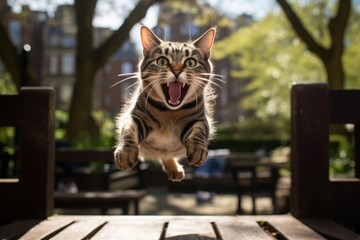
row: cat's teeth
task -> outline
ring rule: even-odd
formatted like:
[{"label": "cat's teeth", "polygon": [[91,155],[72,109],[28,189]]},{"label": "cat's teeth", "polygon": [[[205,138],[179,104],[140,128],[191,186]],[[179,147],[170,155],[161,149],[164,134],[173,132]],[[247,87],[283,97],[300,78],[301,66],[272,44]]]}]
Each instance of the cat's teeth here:
[{"label": "cat's teeth", "polygon": [[167,83],[167,87],[169,87],[170,83],[168,81]]},{"label": "cat's teeth", "polygon": [[183,89],[184,88],[186,84],[184,82],[182,85]]}]

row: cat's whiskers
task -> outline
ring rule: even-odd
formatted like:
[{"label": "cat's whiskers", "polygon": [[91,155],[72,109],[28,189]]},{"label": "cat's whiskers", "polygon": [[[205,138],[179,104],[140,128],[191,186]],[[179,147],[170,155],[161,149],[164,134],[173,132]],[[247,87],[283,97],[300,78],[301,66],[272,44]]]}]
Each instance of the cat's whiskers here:
[{"label": "cat's whiskers", "polygon": [[224,79],[226,79],[226,77],[222,75],[213,73],[199,73],[200,75],[211,76],[218,77]]},{"label": "cat's whiskers", "polygon": [[136,74],[136,75],[128,77],[117,82],[112,85],[111,84],[111,88],[119,84],[132,79],[137,79],[138,78],[138,74]]},{"label": "cat's whiskers", "polygon": [[198,75],[210,76],[211,78],[211,80],[215,80],[223,83],[226,83],[225,79],[224,81],[225,77],[224,76],[216,74],[210,73],[201,73]]},{"label": "cat's whiskers", "polygon": [[117,76],[119,77],[133,75],[137,75],[140,73],[136,72],[132,72],[134,73],[128,73],[118,74]]},{"label": "cat's whiskers", "polygon": [[136,82],[132,84],[125,89],[127,91],[131,88],[139,84],[139,81],[136,81]]},{"label": "cat's whiskers", "polygon": [[[140,95],[148,88],[152,86],[152,84],[156,84],[158,81],[151,81],[153,82],[149,82],[146,86],[139,90],[141,91],[137,94]],[[155,76],[151,76],[153,77],[147,77],[147,78],[142,80],[142,81],[153,80],[153,79],[157,79],[157,77]]]},{"label": "cat's whiskers", "polygon": [[198,77],[194,77],[194,79],[199,80],[205,81],[206,82],[210,84],[212,84],[220,88],[221,90],[222,88],[223,87],[213,81],[206,78]]},{"label": "cat's whiskers", "polygon": [[161,82],[162,81],[158,81],[156,82],[155,83],[155,84],[150,90],[147,95],[145,103],[146,108],[148,105],[148,99],[151,93],[155,87],[160,86]]},{"label": "cat's whiskers", "polygon": [[200,88],[202,88],[199,84],[198,82],[193,82],[191,85],[191,86],[194,90],[195,95],[196,99],[196,109],[198,109],[198,97],[197,90]]}]

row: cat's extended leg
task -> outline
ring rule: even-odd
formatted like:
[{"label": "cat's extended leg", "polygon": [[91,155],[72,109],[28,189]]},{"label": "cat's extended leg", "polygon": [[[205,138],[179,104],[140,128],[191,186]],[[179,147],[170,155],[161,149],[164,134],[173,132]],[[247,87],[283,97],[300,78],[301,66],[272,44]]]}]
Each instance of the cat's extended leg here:
[{"label": "cat's extended leg", "polygon": [[114,153],[115,162],[118,167],[123,170],[128,170],[137,164],[138,160],[138,155],[139,151],[138,144],[138,139],[137,126],[133,121],[129,121],[129,123],[125,125],[118,129],[118,144]]},{"label": "cat's extended leg", "polygon": [[174,181],[180,181],[184,179],[185,175],[184,170],[181,164],[178,163],[177,160],[173,159],[169,158],[171,159],[163,160],[162,159],[162,164],[164,168],[165,171],[167,172],[169,180]]},{"label": "cat's extended leg", "polygon": [[187,155],[189,163],[194,166],[199,166],[203,164],[207,158],[208,152],[208,145],[209,127],[207,123],[208,122],[206,122],[199,121],[194,124],[189,132],[185,141],[185,145],[187,150]]}]

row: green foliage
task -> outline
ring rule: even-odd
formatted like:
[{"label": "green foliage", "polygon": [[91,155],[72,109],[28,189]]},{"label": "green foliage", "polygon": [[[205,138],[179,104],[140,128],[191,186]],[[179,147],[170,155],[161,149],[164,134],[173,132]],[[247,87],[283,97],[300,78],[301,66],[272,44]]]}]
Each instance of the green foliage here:
[{"label": "green foliage", "polygon": [[56,115],[57,124],[55,132],[55,140],[63,142],[67,142],[73,147],[78,149],[99,148],[112,148],[115,144],[115,139],[114,132],[115,134],[114,125],[114,120],[106,117],[104,111],[94,111],[93,116],[97,123],[100,128],[100,133],[98,137],[92,138],[88,135],[84,135],[71,142],[66,138],[66,132],[65,127],[68,120],[68,113],[60,110],[56,110],[55,117]]},{"label": "green foliage", "polygon": [[336,135],[331,135],[330,140],[330,175],[335,176],[348,176],[352,174],[354,170],[355,163],[354,158],[354,151],[353,147],[349,142],[344,136]]},{"label": "green foliage", "polygon": [[322,68],[320,61],[311,54],[300,40],[296,39],[293,32],[282,15],[274,13],[269,15],[262,20],[239,30],[227,39],[215,44],[213,57],[218,59],[226,57],[230,57],[237,70],[232,71],[232,76],[242,81],[248,81],[244,89],[239,90],[246,92],[247,96],[240,101],[243,108],[254,112],[256,117],[265,120],[269,120],[275,117],[289,119],[290,107],[289,102],[291,85],[295,82],[312,81],[325,81],[325,74]]},{"label": "green foliage", "polygon": [[343,60],[345,69],[346,77],[345,87],[351,89],[360,88],[360,72],[358,71],[359,67],[360,57],[360,33],[359,35],[360,29],[360,13],[354,9],[350,17],[349,24],[347,30],[347,40],[345,44],[345,52]]},{"label": "green foliage", "polygon": [[265,154],[269,155],[270,152],[275,149],[282,146],[286,146],[288,143],[288,141],[284,141],[279,139],[244,139],[233,139],[229,138],[231,139],[215,139],[210,142],[210,144],[209,148],[212,149],[228,149],[232,152],[252,153],[256,153]]},{"label": "green foliage", "polygon": [[288,145],[288,142],[290,129],[283,126],[289,126],[289,124],[278,120],[268,121],[264,121],[258,118],[252,118],[242,121],[225,125],[219,125],[217,128],[217,133],[213,140],[210,143],[210,148],[214,149],[225,148],[229,149],[234,152],[255,152],[261,149],[268,152],[280,146]]},{"label": "green foliage", "polygon": [[1,73],[0,71],[0,94],[9,94],[16,93],[16,87],[11,80],[11,78],[9,74],[7,73]]},{"label": "green foliage", "polygon": [[253,117],[248,119],[237,122],[231,124],[221,125],[217,126],[217,132],[214,140],[225,139],[270,139],[274,138],[279,139],[289,139],[290,134],[290,130],[288,126],[290,125],[288,121],[285,120],[275,119],[270,120],[272,121],[268,121],[258,118]]},{"label": "green foliage", "polygon": [[193,19],[195,25],[208,27],[217,26],[219,29],[233,27],[234,23],[230,18],[223,16],[220,12],[206,4],[197,1],[187,0],[188,1],[180,0],[174,0],[166,2],[171,5],[173,11],[172,16],[181,15],[190,15],[195,16],[194,21]]},{"label": "green foliage", "polygon": [[[217,59],[230,58],[233,65],[232,77],[244,83],[239,91],[247,93],[240,103],[242,108],[255,115],[256,117],[265,121],[270,121],[275,118],[279,118],[285,120],[290,118],[290,89],[293,83],[306,82],[326,82],[326,73],[320,60],[308,50],[301,40],[296,35],[283,13],[274,11],[251,25],[241,28],[224,40],[215,42],[212,58]],[[337,4],[330,1],[319,0],[296,4],[294,0],[292,5],[306,27],[319,43],[325,47],[329,47],[330,41],[329,32],[326,25],[329,18],[334,16]],[[346,50],[343,59],[345,66],[346,79],[345,84],[346,88],[360,88],[360,73],[357,68],[360,58],[360,14],[354,7],[348,26],[345,45]]]}]

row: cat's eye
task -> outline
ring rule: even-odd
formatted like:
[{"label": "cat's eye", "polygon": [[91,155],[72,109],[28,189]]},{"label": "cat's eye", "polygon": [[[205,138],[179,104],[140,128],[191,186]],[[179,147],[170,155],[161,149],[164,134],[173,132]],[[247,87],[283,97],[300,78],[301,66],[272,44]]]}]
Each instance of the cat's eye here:
[{"label": "cat's eye", "polygon": [[169,65],[169,60],[165,57],[159,57],[157,60],[157,64],[160,66],[165,67]]},{"label": "cat's eye", "polygon": [[197,63],[195,59],[194,58],[190,58],[186,60],[184,64],[186,68],[187,67],[195,67]]}]

